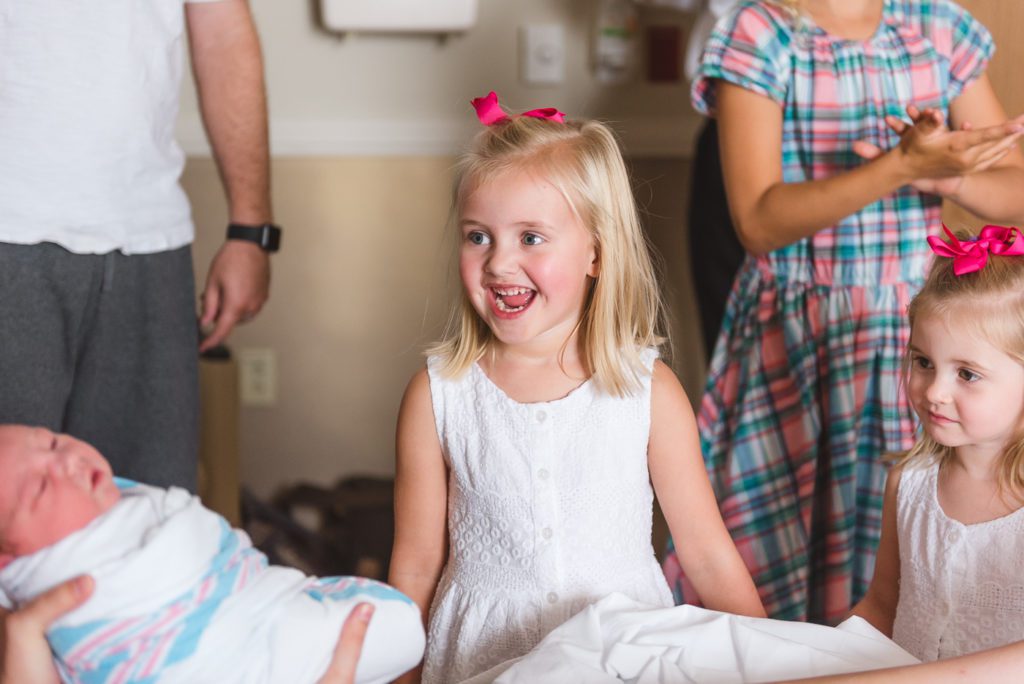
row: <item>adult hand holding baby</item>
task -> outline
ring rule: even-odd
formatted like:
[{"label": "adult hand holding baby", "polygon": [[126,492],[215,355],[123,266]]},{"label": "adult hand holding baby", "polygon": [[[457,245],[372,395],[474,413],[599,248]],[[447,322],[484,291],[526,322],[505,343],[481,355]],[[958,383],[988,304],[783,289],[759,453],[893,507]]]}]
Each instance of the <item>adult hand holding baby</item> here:
[{"label": "adult hand holding baby", "polygon": [[[344,622],[331,663],[318,684],[352,684],[355,680],[355,673],[369,622],[374,610],[373,604],[367,603],[361,603],[354,608]],[[0,684],[7,684],[1,680]]]},{"label": "adult hand holding baby", "polygon": [[[59,617],[81,605],[91,594],[94,586],[91,577],[83,576],[68,581],[41,595],[16,612],[8,612],[0,609],[0,684],[56,684],[60,681],[45,634],[46,629]],[[319,684],[350,684],[354,682],[356,668],[373,608],[372,604],[360,604],[353,610],[343,625],[333,659]]]},{"label": "adult hand holding baby", "polygon": [[68,581],[42,594],[17,611],[9,613],[0,609],[0,684],[45,684],[60,681],[45,634],[46,629],[59,617],[81,605],[93,592],[93,580],[86,575]]}]

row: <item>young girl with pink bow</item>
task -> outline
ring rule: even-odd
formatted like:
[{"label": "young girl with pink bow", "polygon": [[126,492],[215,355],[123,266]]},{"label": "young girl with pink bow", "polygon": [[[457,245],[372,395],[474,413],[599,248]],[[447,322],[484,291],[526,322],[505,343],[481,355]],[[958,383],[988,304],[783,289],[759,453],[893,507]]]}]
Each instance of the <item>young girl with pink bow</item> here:
[{"label": "young girl with pink bow", "polygon": [[396,537],[389,581],[416,601],[430,620],[424,682],[458,682],[529,651],[550,631],[584,607],[614,591],[651,605],[672,606],[671,594],[651,549],[652,483],[682,552],[682,560],[706,606],[757,617],[764,614],[754,586],[723,524],[701,458],[693,414],[676,376],[658,357],[662,307],[623,159],[610,130],[596,122],[567,120],[554,108],[507,116],[493,94],[473,101],[484,127],[458,165],[453,190],[453,216],[463,293],[451,328],[410,383],[400,409],[397,438]]},{"label": "young girl with pink bow", "polygon": [[961,240],[949,233],[949,244],[934,236],[928,239],[938,257],[923,287],[908,307],[911,333],[905,364],[907,393],[921,424],[922,435],[891,471],[885,488],[882,530],[874,576],[866,597],[853,609],[918,658],[927,661],[958,656],[1024,639],[1024,239],[1018,229],[989,226],[974,240]]}]

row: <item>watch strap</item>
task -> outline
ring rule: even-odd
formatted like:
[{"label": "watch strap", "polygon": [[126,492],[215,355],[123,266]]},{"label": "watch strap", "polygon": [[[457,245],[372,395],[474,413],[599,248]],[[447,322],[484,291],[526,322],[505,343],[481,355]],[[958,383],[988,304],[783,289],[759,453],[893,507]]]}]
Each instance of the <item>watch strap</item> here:
[{"label": "watch strap", "polygon": [[280,249],[281,231],[280,227],[270,223],[259,225],[250,225],[230,223],[227,229],[227,239],[232,239],[253,242],[268,252],[276,252]]}]

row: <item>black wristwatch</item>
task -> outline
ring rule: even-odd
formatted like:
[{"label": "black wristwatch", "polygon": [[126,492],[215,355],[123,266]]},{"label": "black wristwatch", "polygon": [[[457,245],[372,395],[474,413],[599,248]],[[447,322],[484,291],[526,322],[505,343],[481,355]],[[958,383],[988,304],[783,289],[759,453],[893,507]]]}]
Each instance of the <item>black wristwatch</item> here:
[{"label": "black wristwatch", "polygon": [[243,240],[255,243],[263,250],[270,253],[276,252],[280,249],[281,235],[281,228],[273,224],[269,223],[254,226],[234,223],[229,223],[227,230],[227,239]]}]

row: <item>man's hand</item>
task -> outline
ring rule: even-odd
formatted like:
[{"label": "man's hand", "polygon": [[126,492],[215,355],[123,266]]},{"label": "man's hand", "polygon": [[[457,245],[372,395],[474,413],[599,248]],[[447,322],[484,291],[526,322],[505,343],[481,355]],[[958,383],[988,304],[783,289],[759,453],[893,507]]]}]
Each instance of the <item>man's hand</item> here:
[{"label": "man's hand", "polygon": [[374,609],[374,605],[367,603],[361,603],[354,608],[343,625],[332,660],[324,676],[320,679],[319,684],[352,684],[355,680],[355,674],[368,625]]},{"label": "man's hand", "polygon": [[64,583],[39,596],[16,612],[8,613],[0,609],[0,684],[47,684],[60,682],[45,635],[50,624],[62,615],[78,607],[88,599],[94,588],[92,579],[86,575]]},{"label": "man's hand", "polygon": [[270,272],[269,255],[255,244],[236,240],[227,240],[215,256],[211,264],[202,298],[200,325],[205,328],[213,324],[213,329],[200,345],[199,351],[203,352],[223,342],[237,323],[249,321],[259,312],[269,296]]}]

